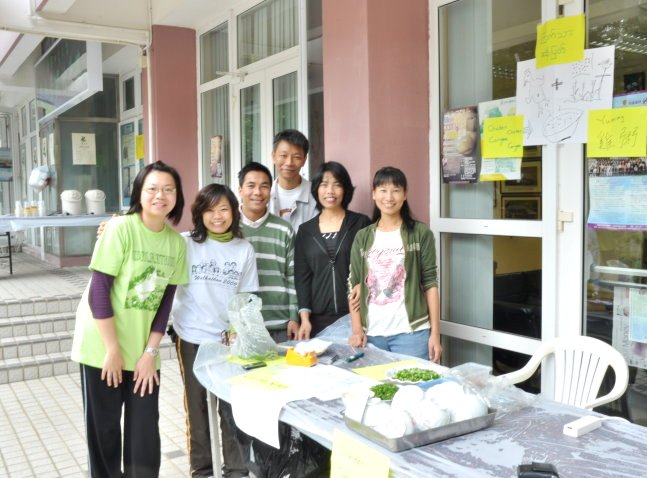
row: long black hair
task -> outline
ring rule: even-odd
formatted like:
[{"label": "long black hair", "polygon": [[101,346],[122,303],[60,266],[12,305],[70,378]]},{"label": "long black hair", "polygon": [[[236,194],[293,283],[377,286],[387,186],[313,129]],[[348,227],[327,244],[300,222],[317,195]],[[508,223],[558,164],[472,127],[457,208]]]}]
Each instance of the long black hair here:
[{"label": "long black hair", "polygon": [[317,210],[321,212],[324,206],[320,203],[318,195],[318,190],[323,180],[324,174],[327,172],[331,173],[335,180],[339,182],[343,189],[344,193],[341,206],[346,211],[352,199],[355,188],[352,183],[349,173],[342,164],[332,161],[321,163],[312,180],[311,189],[311,193],[315,200]]},{"label": "long black hair", "polygon": [[141,196],[143,185],[147,176],[154,171],[166,173],[170,174],[173,178],[175,183],[175,193],[176,199],[175,206],[166,217],[176,226],[180,221],[182,216],[184,205],[184,199],[181,181],[179,174],[177,170],[161,161],[156,161],[149,164],[139,171],[133,183],[130,201],[130,206],[127,214],[141,213],[142,209],[141,202]]},{"label": "long black hair", "polygon": [[193,223],[193,228],[190,233],[190,237],[197,243],[203,243],[206,239],[208,234],[208,230],[204,224],[203,215],[206,211],[212,208],[224,197],[228,202],[232,211],[232,222],[229,231],[231,231],[234,237],[242,238],[242,232],[240,228],[240,214],[238,202],[234,194],[228,186],[217,184],[209,184],[201,189],[198,193],[191,207],[191,211]]},{"label": "long black hair", "polygon": [[[397,187],[402,187],[406,193],[407,189],[407,180],[405,174],[398,168],[388,166],[380,169],[375,173],[373,180],[373,190],[385,184],[391,184]],[[413,217],[407,200],[405,199],[400,212],[403,222],[408,230],[412,230],[415,224],[415,220]],[[381,217],[381,212],[377,206],[374,207],[372,222],[377,222]]]}]

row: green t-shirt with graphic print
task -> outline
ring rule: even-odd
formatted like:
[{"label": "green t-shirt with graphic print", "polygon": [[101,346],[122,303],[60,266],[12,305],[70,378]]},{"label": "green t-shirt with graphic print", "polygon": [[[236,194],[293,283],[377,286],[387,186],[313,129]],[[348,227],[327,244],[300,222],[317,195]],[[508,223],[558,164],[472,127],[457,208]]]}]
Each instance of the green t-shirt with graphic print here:
[{"label": "green t-shirt with graphic print", "polygon": [[[167,285],[179,285],[187,282],[185,242],[179,234],[167,225],[161,232],[154,232],[145,227],[138,214],[129,214],[109,221],[95,246],[90,266],[90,270],[95,270],[115,277],[110,293],[116,331],[124,364],[124,370],[133,371],[148,341],[152,324]],[[105,347],[97,326],[91,312],[88,301],[89,283],[77,308],[72,354],[72,360],[93,367],[102,368],[105,355]]]}]

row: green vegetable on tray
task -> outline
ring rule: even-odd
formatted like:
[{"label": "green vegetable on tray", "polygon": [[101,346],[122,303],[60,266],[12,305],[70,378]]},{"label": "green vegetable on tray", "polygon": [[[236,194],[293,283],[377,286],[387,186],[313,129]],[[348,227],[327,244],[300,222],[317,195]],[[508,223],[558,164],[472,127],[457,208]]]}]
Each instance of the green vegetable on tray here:
[{"label": "green vegetable on tray", "polygon": [[406,369],[400,370],[394,374],[393,378],[401,381],[412,382],[423,382],[433,380],[440,378],[440,375],[432,370],[419,368],[410,368]]},{"label": "green vegetable on tray", "polygon": [[397,385],[390,383],[384,383],[373,386],[370,390],[374,392],[376,397],[385,400],[391,400],[399,388]]}]

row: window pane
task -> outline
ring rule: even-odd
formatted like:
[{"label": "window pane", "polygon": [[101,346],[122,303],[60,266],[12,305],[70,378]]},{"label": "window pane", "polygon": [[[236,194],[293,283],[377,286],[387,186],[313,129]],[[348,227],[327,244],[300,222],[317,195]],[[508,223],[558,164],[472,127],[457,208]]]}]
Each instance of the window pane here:
[{"label": "window pane", "polygon": [[541,338],[541,299],[542,295],[541,238],[500,236],[489,236],[458,234],[442,234],[443,268],[441,275],[443,279],[443,318],[451,322],[530,337]]},{"label": "window pane", "polygon": [[227,23],[225,23],[200,36],[201,73],[200,82],[205,83],[222,76],[222,72],[229,71],[228,60],[228,32]]},{"label": "window pane", "polygon": [[27,108],[28,107],[24,106],[21,109],[21,137],[27,136],[29,132],[27,120]]},{"label": "window pane", "polygon": [[241,141],[242,161],[243,165],[247,164],[252,161],[261,162],[261,119],[260,96],[260,85],[257,84],[240,90],[241,106],[240,116],[241,120]]},{"label": "window pane", "polygon": [[[459,108],[476,107],[480,102],[516,96],[516,63],[534,57],[536,25],[541,22],[541,2],[531,0],[482,2],[478,0],[460,0],[440,8],[439,37],[441,52],[441,113],[440,124],[443,124],[443,116],[447,111]],[[503,218],[510,219],[540,219],[541,203],[541,184],[525,187],[523,175],[519,185],[497,181],[486,181],[473,184],[443,184],[441,190],[441,213],[443,217],[485,219]],[[529,207],[533,202],[532,214],[505,214],[500,205],[508,202],[508,195],[522,193],[530,198]],[[532,170],[541,172],[541,147],[524,148],[524,162],[531,161],[538,167]],[[477,172],[480,166],[480,149],[477,144],[475,152],[464,155],[475,158]]]},{"label": "window pane", "polygon": [[308,60],[307,73],[308,105],[308,120],[309,130],[308,135],[311,147],[308,156],[310,174],[311,178],[317,169],[324,160],[325,156],[324,141],[324,111],[323,104],[324,100],[323,85],[323,48],[322,9],[321,0],[310,0],[306,2],[307,16],[307,56]]},{"label": "window pane", "polygon": [[267,0],[240,15],[238,19],[238,68],[242,67],[290,48],[298,44],[298,11],[296,0]]},{"label": "window pane", "polygon": [[274,134],[289,128],[297,128],[298,124],[297,119],[297,104],[298,99],[297,92],[297,73],[293,72],[273,80],[273,108]]},{"label": "window pane", "polygon": [[206,92],[201,95],[202,109],[202,164],[203,184],[211,183],[228,184],[231,170],[230,159],[229,114],[229,86],[225,85]]},{"label": "window pane", "polygon": [[126,79],[123,83],[123,111],[127,111],[135,107],[135,79],[133,77]]}]

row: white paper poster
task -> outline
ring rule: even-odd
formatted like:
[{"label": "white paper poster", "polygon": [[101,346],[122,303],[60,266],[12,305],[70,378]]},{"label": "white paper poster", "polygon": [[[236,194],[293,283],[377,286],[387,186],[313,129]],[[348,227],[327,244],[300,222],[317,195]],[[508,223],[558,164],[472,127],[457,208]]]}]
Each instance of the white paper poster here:
[{"label": "white paper poster", "polygon": [[589,174],[589,194],[590,204],[587,224],[589,228],[613,230],[642,231],[647,231],[647,157],[643,158],[592,158],[588,160]]},{"label": "white paper poster", "polygon": [[614,45],[600,48],[585,50],[585,57],[583,61],[549,66],[537,71],[534,59],[517,63],[517,114],[524,115],[524,146],[560,143],[586,143],[588,110],[597,109],[610,109],[612,105],[614,70]]},{"label": "white paper poster", "polygon": [[91,133],[72,133],[73,165],[96,165],[96,153],[95,134]]}]

